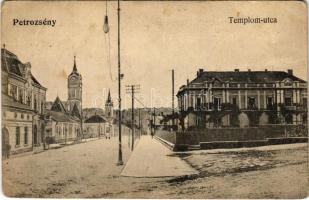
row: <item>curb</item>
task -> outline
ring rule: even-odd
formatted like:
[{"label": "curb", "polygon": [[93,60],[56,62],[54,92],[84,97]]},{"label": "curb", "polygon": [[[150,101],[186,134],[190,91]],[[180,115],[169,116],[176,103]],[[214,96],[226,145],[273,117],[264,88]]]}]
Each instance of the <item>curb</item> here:
[{"label": "curb", "polygon": [[156,139],[165,146],[169,149],[173,151],[175,147],[175,145],[174,144],[163,139],[157,136],[154,136],[155,140]]}]

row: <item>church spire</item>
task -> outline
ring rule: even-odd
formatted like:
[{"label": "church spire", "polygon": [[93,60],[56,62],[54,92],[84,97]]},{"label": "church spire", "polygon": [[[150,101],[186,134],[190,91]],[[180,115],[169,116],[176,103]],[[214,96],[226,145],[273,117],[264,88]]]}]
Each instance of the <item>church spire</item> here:
[{"label": "church spire", "polygon": [[77,72],[76,61],[76,56],[74,54],[74,61],[73,72]]},{"label": "church spire", "polygon": [[110,90],[109,90],[107,99],[105,104],[108,105],[112,105],[113,103],[111,97]]},{"label": "church spire", "polygon": [[111,100],[110,89],[108,93],[108,97],[107,101],[110,102],[111,102]]}]

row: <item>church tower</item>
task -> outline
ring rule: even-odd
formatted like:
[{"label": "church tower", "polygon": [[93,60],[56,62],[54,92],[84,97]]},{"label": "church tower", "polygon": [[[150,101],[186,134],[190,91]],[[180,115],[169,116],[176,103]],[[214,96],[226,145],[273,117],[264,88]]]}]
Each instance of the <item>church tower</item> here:
[{"label": "church tower", "polygon": [[68,100],[67,104],[68,108],[67,109],[69,113],[77,117],[80,117],[81,115],[82,103],[82,77],[77,70],[76,63],[76,58],[74,55],[74,63],[73,70],[71,73],[68,77]]},{"label": "church tower", "polygon": [[113,118],[113,104],[110,93],[110,91],[109,89],[108,97],[105,104],[105,117],[109,118],[109,119]]}]

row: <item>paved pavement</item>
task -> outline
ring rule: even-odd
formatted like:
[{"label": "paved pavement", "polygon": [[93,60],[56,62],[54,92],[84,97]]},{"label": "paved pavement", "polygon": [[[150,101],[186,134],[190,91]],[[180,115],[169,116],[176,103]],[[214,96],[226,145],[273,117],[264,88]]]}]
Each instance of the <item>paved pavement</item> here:
[{"label": "paved pavement", "polygon": [[139,177],[164,177],[183,176],[187,175],[198,174],[198,171],[193,168],[177,156],[173,156],[173,152],[167,148],[155,139],[153,139],[149,136],[142,136],[137,146],[131,155],[128,161],[121,174],[122,176]]}]

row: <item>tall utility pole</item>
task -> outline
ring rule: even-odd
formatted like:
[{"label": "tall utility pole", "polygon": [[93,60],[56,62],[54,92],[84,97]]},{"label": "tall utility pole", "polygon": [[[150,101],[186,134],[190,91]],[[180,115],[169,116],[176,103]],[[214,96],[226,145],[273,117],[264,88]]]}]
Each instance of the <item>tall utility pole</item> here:
[{"label": "tall utility pole", "polygon": [[153,122],[154,130],[153,134],[155,134],[156,122],[156,117],[155,106],[153,109]]},{"label": "tall utility pole", "polygon": [[141,111],[140,113],[141,109],[141,108],[138,109],[139,119],[139,130],[140,128],[139,133],[139,139],[141,136],[142,131],[141,126]]},{"label": "tall utility pole", "polygon": [[117,165],[123,165],[122,156],[122,150],[121,133],[121,119],[122,121],[121,114],[121,77],[122,79],[121,70],[120,53],[120,2],[119,0],[117,1],[118,3],[117,13],[118,17],[118,98],[119,104],[118,117],[119,141],[119,146],[118,161]]},{"label": "tall utility pole", "polygon": [[175,114],[174,108],[175,110],[174,105],[174,69],[172,69],[172,121],[173,129],[175,124],[174,117],[174,112]]},{"label": "tall utility pole", "polygon": [[139,92],[139,85],[130,85],[125,87],[127,87],[127,93],[131,93],[132,102],[132,106],[131,115],[132,115],[131,120],[132,121],[131,124],[132,136],[131,149],[133,152],[134,148],[134,133],[135,135],[134,130],[135,123],[134,108],[134,94]]},{"label": "tall utility pole", "polygon": [[[121,1],[117,0],[118,4],[117,12],[118,18],[118,103],[119,101],[118,108],[118,118],[119,144],[118,161],[117,165],[123,165],[122,156],[122,146],[121,137],[122,139],[121,132],[121,119],[122,121],[121,114],[121,79],[123,78],[123,74],[121,74],[121,70],[120,53],[120,2]],[[103,30],[106,34],[109,32],[109,28],[107,12],[107,0],[106,3],[106,14],[104,20]]]}]

